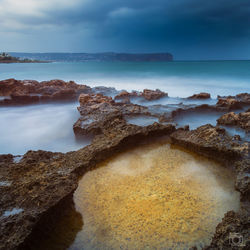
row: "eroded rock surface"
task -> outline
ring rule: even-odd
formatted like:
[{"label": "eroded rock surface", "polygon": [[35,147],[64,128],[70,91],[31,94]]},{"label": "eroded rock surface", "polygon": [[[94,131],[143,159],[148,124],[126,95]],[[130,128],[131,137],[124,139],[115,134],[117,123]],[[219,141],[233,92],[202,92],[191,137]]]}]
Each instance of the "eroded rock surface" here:
[{"label": "eroded rock surface", "polygon": [[79,98],[80,106],[78,109],[82,117],[78,119],[78,120],[74,125],[74,132],[77,134],[97,134],[102,133],[107,123],[111,120],[115,119],[119,119],[122,124],[126,121],[122,118],[127,115],[154,115],[149,112],[148,108],[140,105],[129,103],[117,103],[110,97],[105,96],[101,94],[81,94]]},{"label": "eroded rock surface", "polygon": [[32,80],[22,80],[8,79],[6,80],[0,81],[0,96],[7,97],[3,100],[0,100],[0,105],[7,105],[26,104],[42,102],[46,101],[61,100],[76,100],[81,93],[85,93],[91,90],[88,86],[84,85],[79,85],[72,81],[67,82],[60,80],[56,80],[46,81],[40,82]]},{"label": "eroded rock surface", "polygon": [[[135,145],[146,138],[157,136],[170,135],[173,143],[210,158],[214,159],[235,170],[236,175],[235,188],[241,193],[242,207],[246,208],[249,203],[250,191],[250,173],[249,142],[244,142],[238,137],[230,137],[224,129],[207,124],[189,132],[188,127],[176,130],[173,125],[165,125],[157,123],[144,127],[128,124],[124,117],[134,115],[148,115],[157,117],[161,119],[171,120],[174,115],[191,109],[198,110],[226,110],[237,107],[238,103],[249,104],[249,94],[240,94],[233,98],[236,102],[224,98],[215,105],[187,106],[180,104],[182,108],[178,111],[178,106],[173,108],[168,117],[156,112],[151,108],[130,103],[116,103],[113,98],[99,93],[95,95],[88,86],[83,87],[71,82],[52,81],[39,83],[35,81],[31,83],[26,81],[7,80],[3,85],[0,84],[1,95],[31,96],[31,93],[40,94],[39,98],[63,98],[67,99],[83,92],[79,97],[80,107],[78,107],[81,117],[74,125],[75,134],[94,134],[95,136],[91,144],[80,150],[64,154],[41,151],[28,151],[19,162],[14,162],[14,155],[0,155],[0,181],[5,184],[0,186],[1,195],[0,200],[0,249],[32,249],[32,243],[40,237],[45,224],[50,225],[54,218],[56,221],[59,211],[63,212],[66,205],[72,202],[72,195],[77,186],[78,177],[115,153]],[[228,234],[235,231],[230,229],[230,225],[236,225],[236,231],[241,231],[246,240],[250,233],[245,229],[249,227],[249,210],[243,208],[239,211],[227,213],[222,222],[218,225],[211,244],[207,249],[215,249],[228,247]],[[147,92],[148,100],[164,95],[159,92]],[[125,91],[120,97],[129,97]],[[235,120],[228,117],[227,120]],[[99,91],[106,91],[104,88]]]},{"label": "eroded rock surface", "polygon": [[247,105],[250,105],[250,94],[246,93],[242,93],[235,96],[226,96],[224,97],[218,96],[218,101],[216,105],[218,107],[227,108],[228,110],[239,109]]},{"label": "eroded rock surface", "polygon": [[0,249],[29,249],[31,242],[37,239],[41,236],[41,231],[45,224],[52,223],[51,218],[55,218],[57,213],[54,211],[62,211],[65,204],[68,202],[77,186],[78,177],[85,172],[93,167],[99,162],[105,159],[113,154],[122,150],[128,146],[133,146],[145,138],[152,136],[167,135],[176,129],[171,125],[164,126],[156,123],[147,127],[141,127],[125,123],[118,119],[112,119],[106,124],[102,134],[95,137],[92,144],[78,151],[65,154],[40,151],[31,151],[27,152],[19,163],[14,163],[12,155],[5,155],[0,157],[0,167],[1,181],[12,183],[10,186],[0,186],[1,191],[0,206]]},{"label": "eroded rock surface", "polygon": [[218,124],[225,125],[237,126],[245,130],[249,133],[250,131],[250,110],[248,110],[248,111],[237,114],[233,112],[227,113],[223,115],[217,120]]},{"label": "eroded rock surface", "polygon": [[155,90],[145,89],[141,92],[134,91],[130,92],[129,92],[125,90],[121,91],[118,95],[116,95],[114,99],[117,100],[124,99],[128,99],[132,97],[141,97],[149,101],[160,99],[160,98],[168,96],[168,93],[166,93],[158,89]]},{"label": "eroded rock surface", "polygon": [[168,94],[158,89],[154,90],[144,89],[142,93],[142,96],[147,100],[154,100],[159,99],[165,96],[168,96]]},{"label": "eroded rock surface", "polygon": [[193,96],[188,97],[188,99],[210,99],[211,97],[211,95],[210,94],[205,92],[200,92],[202,93],[191,95]]},{"label": "eroded rock surface", "polygon": [[[242,211],[237,213],[233,211],[228,211],[225,215],[221,223],[220,222],[216,228],[216,231],[212,239],[210,246],[205,248],[206,250],[223,249],[249,249],[250,247],[249,232],[250,225],[250,221],[249,212]],[[242,243],[238,245],[237,239],[241,240],[242,238]],[[235,243],[232,243],[234,239]]]}]

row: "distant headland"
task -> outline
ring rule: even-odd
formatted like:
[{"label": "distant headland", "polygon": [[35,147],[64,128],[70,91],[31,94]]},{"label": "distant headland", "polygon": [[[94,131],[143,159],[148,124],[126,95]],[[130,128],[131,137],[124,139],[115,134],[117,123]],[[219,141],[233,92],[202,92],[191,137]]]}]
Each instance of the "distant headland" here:
[{"label": "distant headland", "polygon": [[22,59],[18,57],[11,56],[10,54],[3,52],[4,53],[0,53],[0,63],[44,63],[49,61],[43,61],[31,59],[25,58]]},{"label": "distant headland", "polygon": [[54,61],[59,62],[70,62],[93,61],[110,61],[108,62],[117,61],[123,61],[140,62],[147,61],[152,62],[156,62],[173,61],[173,55],[169,53],[116,53],[112,52],[100,53],[22,53],[12,52],[11,54],[17,57],[22,58],[27,58],[30,60]]}]

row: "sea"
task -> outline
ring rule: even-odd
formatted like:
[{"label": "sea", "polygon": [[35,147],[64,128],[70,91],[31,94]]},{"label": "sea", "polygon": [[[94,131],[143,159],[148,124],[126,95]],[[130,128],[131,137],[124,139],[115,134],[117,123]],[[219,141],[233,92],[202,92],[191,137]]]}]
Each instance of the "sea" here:
[{"label": "sea", "polygon": [[[62,62],[40,63],[24,63],[0,64],[0,80],[11,78],[22,80],[27,79],[31,79],[40,81],[53,79],[72,80],[80,84],[85,84],[92,87],[100,86],[113,87],[119,90],[142,90],[146,88],[153,89],[159,89],[168,93],[174,102],[179,99],[201,92],[209,92],[212,97],[212,102],[216,102],[217,95],[233,95],[244,92],[250,93],[250,61],[182,61],[160,62],[120,62],[86,61],[84,62]],[[22,155],[28,150],[36,150],[40,149],[44,150],[66,152],[78,149],[90,143],[92,138],[86,138],[80,141],[75,138],[73,133],[72,126],[79,116],[77,109],[78,103],[74,102],[71,103],[60,103],[44,104],[14,107],[0,107],[0,154],[11,153],[17,155]],[[192,118],[192,129],[202,124],[207,123],[215,124],[218,117],[204,114],[201,119]],[[184,125],[181,120],[180,124]]]}]

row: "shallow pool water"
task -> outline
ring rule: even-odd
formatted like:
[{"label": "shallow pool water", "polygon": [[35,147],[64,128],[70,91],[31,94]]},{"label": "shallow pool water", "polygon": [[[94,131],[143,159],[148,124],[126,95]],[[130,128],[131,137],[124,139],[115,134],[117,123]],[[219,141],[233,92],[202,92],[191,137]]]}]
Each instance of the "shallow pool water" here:
[{"label": "shallow pool water", "polygon": [[74,195],[75,208],[83,217],[84,225],[77,235],[70,249],[186,249],[195,245],[200,249],[210,243],[216,227],[228,210],[237,210],[239,206],[239,194],[234,189],[233,173],[216,163],[172,147],[167,143],[162,141],[144,145],[120,154],[100,164],[97,169],[87,173],[82,178]]},{"label": "shallow pool water", "polygon": [[148,116],[143,115],[139,116],[134,116],[130,117],[132,116],[125,117],[125,118],[127,122],[127,123],[132,124],[139,126],[147,126],[153,124],[155,122],[159,122],[158,119],[158,118],[152,116]]},{"label": "shallow pool water", "polygon": [[220,118],[223,113],[221,112],[216,112],[208,111],[204,110],[203,112],[198,112],[192,111],[180,114],[175,117],[174,120],[180,127],[182,126],[189,125],[190,129],[194,129],[198,128],[198,127],[206,124],[210,124],[214,126],[216,126],[217,122],[217,119]]}]

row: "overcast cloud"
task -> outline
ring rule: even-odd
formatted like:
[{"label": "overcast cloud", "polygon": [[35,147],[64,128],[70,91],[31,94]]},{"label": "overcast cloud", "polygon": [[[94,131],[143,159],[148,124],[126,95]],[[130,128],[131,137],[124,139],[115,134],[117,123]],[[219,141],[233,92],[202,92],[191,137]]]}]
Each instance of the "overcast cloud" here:
[{"label": "overcast cloud", "polygon": [[172,52],[176,59],[250,59],[250,0],[218,0],[214,1],[198,0],[69,0],[0,0],[0,50],[8,51],[37,52],[102,52],[106,51],[127,52]]}]

